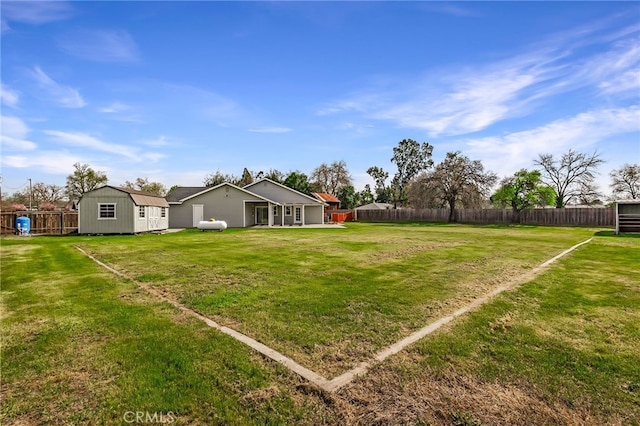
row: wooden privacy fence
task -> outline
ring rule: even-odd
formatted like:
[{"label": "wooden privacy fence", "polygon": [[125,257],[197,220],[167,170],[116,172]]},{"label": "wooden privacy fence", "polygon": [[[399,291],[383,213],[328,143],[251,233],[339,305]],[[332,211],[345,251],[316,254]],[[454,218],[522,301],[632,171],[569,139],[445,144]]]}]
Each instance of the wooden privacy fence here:
[{"label": "wooden privacy fence", "polygon": [[[615,208],[567,208],[559,209],[552,208],[548,209],[534,209],[521,211],[520,224],[541,225],[615,227]],[[354,219],[358,221],[387,222],[447,222],[449,217],[449,209],[391,209],[387,210],[357,210]],[[465,223],[498,224],[508,224],[513,222],[513,211],[501,209],[460,209],[455,211],[456,222]]]},{"label": "wooden privacy fence", "polygon": [[30,234],[45,234],[49,235],[56,234],[68,234],[77,231],[78,227],[78,213],[74,211],[73,212],[55,211],[41,211],[35,212],[20,211],[16,212],[0,212],[1,234],[11,234],[15,233],[15,226],[16,218],[25,216],[30,218]]}]

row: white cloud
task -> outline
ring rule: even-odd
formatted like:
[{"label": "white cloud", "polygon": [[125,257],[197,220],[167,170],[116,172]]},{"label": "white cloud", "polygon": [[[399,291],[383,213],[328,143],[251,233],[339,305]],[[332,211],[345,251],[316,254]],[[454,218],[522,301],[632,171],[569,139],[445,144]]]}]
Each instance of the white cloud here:
[{"label": "white cloud", "polygon": [[103,107],[98,110],[100,112],[109,114],[118,113],[130,110],[131,106],[118,102],[114,102],[109,105]]},{"label": "white cloud", "polygon": [[637,132],[640,121],[640,108],[636,105],[626,108],[603,109],[588,111],[566,119],[560,119],[534,129],[510,133],[496,137],[487,137],[475,139],[468,139],[463,141],[466,146],[464,152],[472,158],[481,159],[487,168],[505,176],[511,174],[519,169],[530,167],[540,153],[560,154],[570,149],[588,149],[595,148],[597,144],[604,141],[613,136],[633,132]]},{"label": "white cloud", "polygon": [[99,62],[130,62],[138,60],[138,50],[136,44],[131,36],[127,31],[116,29],[86,29],[71,32],[66,36],[58,41],[59,47],[65,52],[70,55],[84,59]]},{"label": "white cloud", "polygon": [[284,127],[262,127],[264,128],[248,129],[249,132],[260,133],[287,133],[293,131],[293,129]]},{"label": "white cloud", "polygon": [[38,83],[51,97],[55,98],[56,102],[62,106],[68,108],[80,108],[85,107],[86,103],[77,89],[62,85],[58,83],[46,74],[41,68],[36,66],[30,73],[31,75]]},{"label": "white cloud", "polygon": [[[492,63],[479,64],[463,69],[447,69],[421,76],[390,78],[319,108],[317,115],[347,114],[391,122],[402,128],[424,129],[431,137],[469,134],[486,129],[505,119],[527,115],[540,106],[542,100],[553,102],[553,97],[578,90],[591,95],[603,93],[621,98],[638,95],[640,88],[638,76],[640,65],[640,47],[636,39],[638,28],[629,28],[624,32],[612,30],[619,38],[594,33],[603,29],[597,26],[591,29],[580,29],[581,37],[571,34],[550,37],[537,47],[523,48],[527,53],[510,56]],[[596,53],[585,54],[584,48],[597,46]]]},{"label": "white cloud", "polygon": [[17,150],[22,151],[31,151],[36,149],[37,145],[33,142],[27,140],[26,138],[29,132],[28,126],[20,119],[16,117],[4,116],[0,116],[0,138],[2,149],[13,151]]},{"label": "white cloud", "polygon": [[43,132],[52,138],[56,142],[62,145],[69,146],[87,148],[91,150],[122,156],[134,161],[139,162],[145,160],[156,162],[167,156],[164,154],[153,152],[144,152],[137,147],[107,142],[87,134],[79,132],[69,132],[54,130],[44,130]]},{"label": "white cloud", "polygon": [[0,82],[0,97],[2,104],[11,107],[16,107],[18,103],[19,97],[18,93],[10,89],[4,84]]},{"label": "white cloud", "polygon": [[68,132],[53,130],[43,130],[44,133],[52,137],[56,142],[64,145],[88,148],[94,150],[123,156],[135,160],[140,159],[136,149],[126,145],[114,144],[100,140],[92,136],[79,132]]},{"label": "white cloud", "polygon": [[0,5],[2,11],[3,19],[18,22],[37,25],[62,20],[68,18],[73,14],[73,10],[71,6],[68,2],[60,1],[3,1]]},{"label": "white cloud", "polygon": [[73,164],[82,161],[79,157],[65,152],[55,151],[41,151],[36,153],[32,153],[28,155],[3,155],[1,160],[3,167],[20,168],[33,168],[46,173],[59,174],[67,175],[73,171]]}]

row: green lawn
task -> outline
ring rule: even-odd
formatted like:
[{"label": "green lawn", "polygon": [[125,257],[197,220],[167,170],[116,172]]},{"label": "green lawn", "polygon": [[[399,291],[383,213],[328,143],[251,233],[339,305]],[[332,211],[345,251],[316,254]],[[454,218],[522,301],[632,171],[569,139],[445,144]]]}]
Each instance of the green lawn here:
[{"label": "green lawn", "polygon": [[304,365],[328,377],[338,375],[383,348],[425,325],[428,321],[453,312],[455,308],[507,279],[520,274],[569,247],[592,236],[593,230],[576,229],[403,225],[352,224],[346,229],[246,229],[220,233],[186,232],[162,236],[92,238],[78,242],[84,249],[118,270],[166,291],[181,302],[284,353]]},{"label": "green lawn", "polygon": [[534,267],[567,248],[594,235],[594,230],[538,227],[479,227],[456,225],[350,224],[347,229],[248,229],[211,233],[188,231],[174,234],[133,236],[2,238],[2,377],[0,421],[4,424],[52,424],[121,423],[127,410],[175,414],[179,424],[333,424],[356,423],[506,424],[534,419],[539,424],[598,423],[640,424],[640,279],[640,238],[616,237],[602,233],[532,281],[509,292],[381,364],[334,397],[311,391],[300,378],[238,343],[145,293],[132,281],[114,277],[73,248],[79,246],[116,269],[167,292],[181,302],[271,346],[329,378],[370,357],[375,352],[495,286]]}]

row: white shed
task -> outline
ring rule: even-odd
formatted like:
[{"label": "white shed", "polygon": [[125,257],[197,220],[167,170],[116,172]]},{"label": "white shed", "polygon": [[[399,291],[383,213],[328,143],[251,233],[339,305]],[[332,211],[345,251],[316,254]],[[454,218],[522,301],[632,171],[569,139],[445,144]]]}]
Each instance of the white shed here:
[{"label": "white shed", "polygon": [[79,218],[78,223],[78,234],[131,234],[154,231],[165,230],[169,228],[169,205],[164,197],[149,193],[125,188],[110,186],[104,186],[83,194],[78,203]]}]

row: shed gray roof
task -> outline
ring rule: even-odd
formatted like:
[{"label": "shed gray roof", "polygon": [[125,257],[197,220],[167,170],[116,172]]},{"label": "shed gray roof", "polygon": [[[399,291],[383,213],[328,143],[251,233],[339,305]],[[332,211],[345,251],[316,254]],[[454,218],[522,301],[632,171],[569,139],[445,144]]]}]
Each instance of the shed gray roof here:
[{"label": "shed gray roof", "polygon": [[136,206],[148,206],[169,207],[169,205],[164,197],[144,191],[136,190],[130,188],[120,187],[109,185],[105,185],[88,192],[82,195],[79,201],[81,201],[86,195],[103,189],[104,188],[109,188],[129,194]]}]

